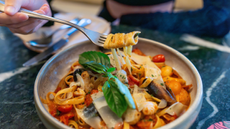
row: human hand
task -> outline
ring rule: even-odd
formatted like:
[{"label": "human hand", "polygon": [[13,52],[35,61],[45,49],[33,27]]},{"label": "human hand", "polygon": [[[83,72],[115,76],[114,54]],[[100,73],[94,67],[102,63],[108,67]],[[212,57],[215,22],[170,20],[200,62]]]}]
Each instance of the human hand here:
[{"label": "human hand", "polygon": [[5,26],[9,28],[13,33],[16,33],[27,34],[35,32],[37,30],[47,22],[46,20],[42,20],[33,18],[30,18],[25,14],[17,11],[21,8],[24,8],[38,13],[46,15],[51,16],[51,10],[46,0],[5,0],[5,9],[4,13],[0,13],[0,26]]}]

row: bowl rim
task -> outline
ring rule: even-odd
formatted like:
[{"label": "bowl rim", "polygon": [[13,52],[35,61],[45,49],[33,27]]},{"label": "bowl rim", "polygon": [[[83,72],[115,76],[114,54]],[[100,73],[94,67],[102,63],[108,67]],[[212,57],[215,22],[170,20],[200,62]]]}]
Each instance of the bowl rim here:
[{"label": "bowl rim", "polygon": [[[196,111],[202,102],[203,92],[203,86],[201,77],[198,71],[191,61],[181,53],[173,48],[162,43],[152,40],[144,38],[139,38],[139,41],[147,42],[152,44],[156,44],[158,46],[163,48],[172,53],[176,53],[179,58],[181,59],[188,65],[195,75],[195,79],[197,80],[197,87],[196,96],[194,100],[194,102],[184,114],[174,121],[164,126],[159,128],[159,129],[166,128],[171,128],[175,127],[181,123],[187,118],[189,118],[189,116],[192,116],[194,111]],[[50,58],[42,67],[37,75],[34,85],[34,99],[36,104],[39,109],[40,112],[41,110],[42,115],[46,117],[45,119],[51,122],[52,122],[52,124],[62,128],[70,128],[57,120],[52,116],[50,114],[45,108],[42,103],[38,94],[38,85],[41,78],[41,76],[46,69],[53,60],[59,57],[59,55],[61,55],[73,47],[79,46],[87,42],[91,42],[88,40],[70,46],[65,49],[62,50]],[[199,89],[198,87],[199,85]]]}]

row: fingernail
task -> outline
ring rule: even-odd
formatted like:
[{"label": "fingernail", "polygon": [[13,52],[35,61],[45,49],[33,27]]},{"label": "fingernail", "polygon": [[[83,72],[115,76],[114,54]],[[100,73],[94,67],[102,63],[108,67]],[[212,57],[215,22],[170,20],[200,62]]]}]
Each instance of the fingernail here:
[{"label": "fingernail", "polygon": [[22,21],[26,21],[28,18],[28,16],[24,14],[19,14],[19,19]]},{"label": "fingernail", "polygon": [[9,14],[13,15],[15,12],[15,8],[12,6],[7,6],[5,11]]},{"label": "fingernail", "polygon": [[46,15],[44,14],[46,13],[42,10],[38,10],[37,13],[42,14]]},{"label": "fingernail", "polygon": [[44,13],[46,15],[48,11],[48,7],[44,6],[42,9],[42,10]]}]

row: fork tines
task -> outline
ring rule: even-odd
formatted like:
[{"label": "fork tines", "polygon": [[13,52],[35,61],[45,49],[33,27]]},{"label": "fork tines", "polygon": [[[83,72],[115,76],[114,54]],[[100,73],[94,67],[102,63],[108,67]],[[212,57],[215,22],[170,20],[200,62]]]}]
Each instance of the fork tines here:
[{"label": "fork tines", "polygon": [[102,44],[103,45],[107,37],[106,35],[101,35],[98,41],[98,43]]}]

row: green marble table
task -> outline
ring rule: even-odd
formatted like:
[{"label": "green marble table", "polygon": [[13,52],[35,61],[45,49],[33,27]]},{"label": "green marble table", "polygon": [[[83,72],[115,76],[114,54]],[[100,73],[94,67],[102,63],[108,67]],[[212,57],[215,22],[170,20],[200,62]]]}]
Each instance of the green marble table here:
[{"label": "green marble table", "polygon": [[[22,64],[37,54],[37,53],[26,48],[18,37],[14,35],[6,28],[0,26],[0,99],[0,129],[44,129],[45,127],[39,118],[36,112],[34,102],[33,90],[35,78],[45,61],[35,66],[27,68],[22,67]],[[139,30],[142,32],[140,36],[146,38],[155,40],[163,43],[177,50],[186,56],[197,68],[202,78],[204,90],[203,104],[199,115],[190,129],[200,128],[205,129],[216,122],[230,121],[230,71],[230,55],[229,53],[216,50],[191,44],[181,40],[181,34],[174,34],[143,29],[124,26],[112,26],[112,33],[121,32],[129,32],[135,30]],[[206,40],[219,44],[222,44],[222,39],[220,38],[200,37]],[[194,48],[192,49],[184,49],[186,48]]]}]

